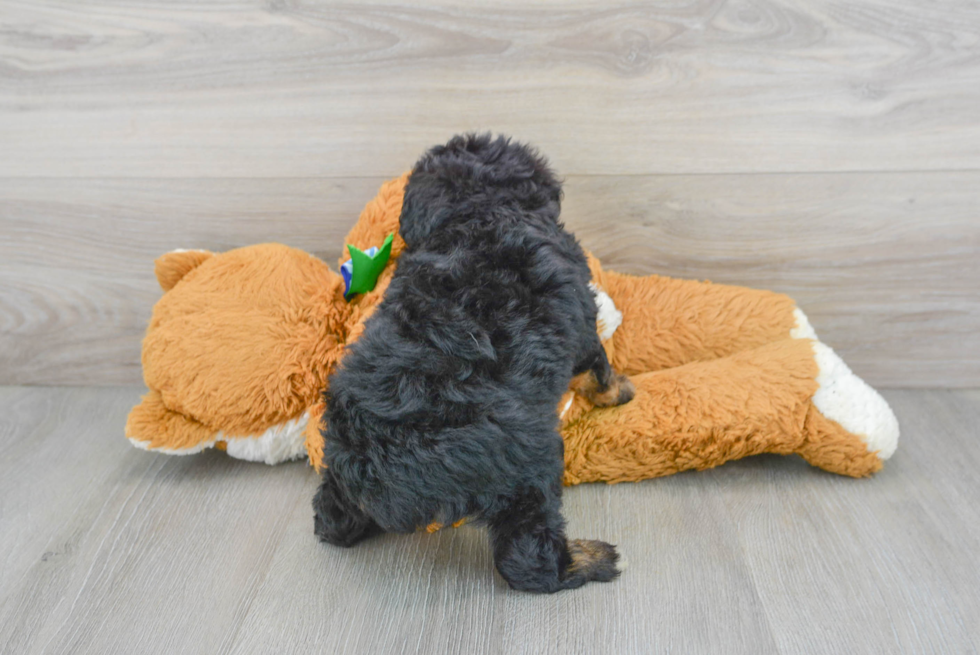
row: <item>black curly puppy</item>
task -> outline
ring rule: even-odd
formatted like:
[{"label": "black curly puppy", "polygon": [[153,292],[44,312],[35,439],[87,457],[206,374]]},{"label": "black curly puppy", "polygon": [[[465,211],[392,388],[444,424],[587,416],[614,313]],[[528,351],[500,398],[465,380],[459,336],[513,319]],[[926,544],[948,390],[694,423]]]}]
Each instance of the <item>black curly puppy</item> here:
[{"label": "black curly puppy", "polygon": [[434,522],[449,524],[468,517],[489,526],[496,568],[513,588],[538,592],[575,588],[591,580],[609,581],[618,575],[616,549],[603,541],[567,541],[561,507],[564,444],[557,430],[556,406],[575,375],[583,375],[576,386],[602,405],[630,401],[634,390],[627,379],[612,372],[596,332],[597,308],[589,286],[590,274],[582,249],[558,220],[562,190],[553,173],[533,149],[501,137],[467,135],[430,150],[415,166],[406,188],[399,232],[407,243],[384,299],[330,380],[324,436],[326,471],[314,502],[316,535],[333,545],[350,546],[379,531],[412,532]]}]

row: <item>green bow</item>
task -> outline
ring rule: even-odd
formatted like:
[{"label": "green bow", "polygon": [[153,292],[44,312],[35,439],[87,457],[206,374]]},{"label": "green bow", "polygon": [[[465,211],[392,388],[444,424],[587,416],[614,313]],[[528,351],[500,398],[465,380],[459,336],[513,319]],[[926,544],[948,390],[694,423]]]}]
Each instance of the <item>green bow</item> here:
[{"label": "green bow", "polygon": [[349,285],[345,293],[345,298],[360,293],[365,293],[374,289],[381,273],[389,260],[393,241],[393,232],[387,236],[380,249],[372,255],[365,252],[352,245],[348,244],[348,249],[351,256],[351,273]]}]

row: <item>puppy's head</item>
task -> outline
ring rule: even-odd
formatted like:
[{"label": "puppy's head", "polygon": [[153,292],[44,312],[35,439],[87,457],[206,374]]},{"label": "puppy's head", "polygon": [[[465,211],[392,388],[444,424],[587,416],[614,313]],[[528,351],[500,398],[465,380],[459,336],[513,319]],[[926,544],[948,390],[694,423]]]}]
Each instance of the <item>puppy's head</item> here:
[{"label": "puppy's head", "polygon": [[434,147],[421,158],[414,168],[406,188],[400,223],[400,232],[409,249],[416,249],[436,231],[454,222],[467,220],[480,210],[495,206],[516,206],[531,220],[557,221],[562,194],[561,185],[544,158],[529,146],[512,141],[506,137],[487,134],[456,135],[447,144]]}]

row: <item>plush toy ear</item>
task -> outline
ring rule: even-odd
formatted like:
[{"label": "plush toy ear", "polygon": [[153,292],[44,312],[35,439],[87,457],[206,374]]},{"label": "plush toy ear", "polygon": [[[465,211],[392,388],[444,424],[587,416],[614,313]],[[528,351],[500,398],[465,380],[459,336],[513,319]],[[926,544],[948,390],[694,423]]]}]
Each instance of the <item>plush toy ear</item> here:
[{"label": "plush toy ear", "polygon": [[212,257],[213,253],[201,250],[176,250],[161,256],[155,260],[155,275],[164,292],[171,290],[185,275],[208,259]]}]

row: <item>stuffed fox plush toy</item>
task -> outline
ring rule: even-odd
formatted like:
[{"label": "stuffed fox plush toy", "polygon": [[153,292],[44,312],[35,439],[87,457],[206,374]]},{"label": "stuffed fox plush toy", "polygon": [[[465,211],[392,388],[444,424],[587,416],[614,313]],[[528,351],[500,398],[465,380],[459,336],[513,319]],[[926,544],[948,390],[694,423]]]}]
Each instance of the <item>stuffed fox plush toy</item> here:
[{"label": "stuffed fox plush toy", "polygon": [[[599,313],[598,330],[613,368],[630,376],[637,392],[632,402],[602,409],[570,390],[556,409],[565,443],[566,483],[631,481],[717,466],[730,460],[761,453],[797,454],[813,465],[834,473],[857,477],[877,472],[896,449],[899,432],[896,418],[882,397],[853,373],[833,351],[818,340],[805,315],[788,296],[771,292],[656,276],[637,277],[605,270],[591,254],[589,258]],[[391,233],[390,258],[372,291],[346,298],[344,278],[314,256],[279,244],[263,244],[221,253],[179,250],[156,261],[156,275],[165,293],[154,309],[143,345],[142,362],[148,393],[129,415],[125,435],[139,448],[170,454],[191,454],[214,446],[237,458],[272,464],[306,456],[314,467],[322,467],[322,395],[329,378],[381,299],[405,244],[397,232],[406,175],[383,185],[345,240],[359,249],[380,246]]]}]

